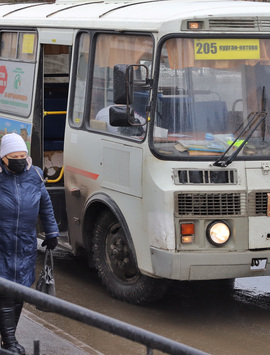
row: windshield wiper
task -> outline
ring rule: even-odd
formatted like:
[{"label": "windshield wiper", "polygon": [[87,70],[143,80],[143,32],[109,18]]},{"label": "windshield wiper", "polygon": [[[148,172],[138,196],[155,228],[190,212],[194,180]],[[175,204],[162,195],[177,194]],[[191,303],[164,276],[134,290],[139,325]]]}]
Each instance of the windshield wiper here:
[{"label": "windshield wiper", "polygon": [[[239,153],[243,147],[247,142],[250,138],[259,125],[264,121],[268,113],[264,112],[253,112],[251,113],[250,113],[247,119],[248,119],[252,116],[253,116],[247,124],[242,130],[239,134],[234,140],[223,154],[214,162],[213,166],[227,167],[228,165],[232,163]],[[234,145],[247,128],[249,128],[257,119],[258,121],[248,135],[242,142],[236,150],[225,160],[223,160],[227,153]]]},{"label": "windshield wiper", "polygon": [[[265,134],[265,119],[267,115],[267,113],[265,110],[266,106],[265,93],[265,86],[263,86],[262,91],[261,103],[261,107],[262,111],[258,112],[252,112],[248,115],[247,119],[248,123],[247,124],[241,131],[235,139],[230,145],[224,153],[214,162],[213,166],[227,167],[228,165],[232,163],[239,153],[243,147],[248,141],[254,132],[261,123],[263,125],[262,130],[262,138],[264,142]],[[225,160],[223,160],[227,153],[234,145],[240,137],[256,120],[258,121],[253,128],[235,151]]]}]

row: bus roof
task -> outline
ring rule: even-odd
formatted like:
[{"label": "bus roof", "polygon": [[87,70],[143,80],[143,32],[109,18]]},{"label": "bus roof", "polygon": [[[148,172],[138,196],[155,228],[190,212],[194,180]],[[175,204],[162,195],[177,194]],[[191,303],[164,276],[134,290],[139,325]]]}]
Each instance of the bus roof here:
[{"label": "bus roof", "polygon": [[[166,23],[170,23],[170,32],[180,32],[180,24],[183,19],[218,18],[262,18],[268,17],[266,31],[269,32],[270,28],[270,3],[240,1],[228,0],[229,1],[215,0],[130,0],[125,1],[121,0],[81,0],[77,1],[71,0],[57,0],[56,3],[32,3],[0,4],[0,26],[19,26],[73,28],[95,28],[123,30],[152,31],[159,31]],[[238,28],[242,28],[240,23]]]}]

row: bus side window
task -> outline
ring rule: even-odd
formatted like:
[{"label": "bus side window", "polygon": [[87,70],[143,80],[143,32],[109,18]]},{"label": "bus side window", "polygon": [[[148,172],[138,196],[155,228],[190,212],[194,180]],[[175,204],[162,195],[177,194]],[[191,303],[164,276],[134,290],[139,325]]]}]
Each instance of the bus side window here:
[{"label": "bus side window", "polygon": [[[133,127],[114,127],[110,125],[109,118],[109,108],[114,105],[113,96],[113,69],[116,64],[128,64],[132,65],[141,64],[142,61],[150,66],[152,62],[153,44],[153,39],[149,36],[104,34],[99,34],[96,39],[95,57],[94,66],[91,104],[90,119],[90,128],[95,130],[104,131],[113,134],[127,136],[140,137],[144,137],[144,129],[140,127],[141,129]],[[140,88],[135,87],[133,107],[135,111],[135,116],[141,123],[145,123],[145,118],[146,112],[145,108],[149,99],[149,95]],[[106,124],[97,123],[98,121],[106,123]],[[138,69],[138,75],[140,74]]]},{"label": "bus side window", "polygon": [[18,33],[16,32],[3,32],[1,35],[0,57],[7,59],[14,59],[16,58],[17,40]]}]

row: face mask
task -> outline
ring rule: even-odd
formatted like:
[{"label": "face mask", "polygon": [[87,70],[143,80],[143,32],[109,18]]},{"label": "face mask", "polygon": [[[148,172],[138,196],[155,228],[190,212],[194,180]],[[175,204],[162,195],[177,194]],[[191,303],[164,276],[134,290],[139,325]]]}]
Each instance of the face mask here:
[{"label": "face mask", "polygon": [[16,174],[21,173],[23,172],[26,165],[26,158],[20,159],[8,159],[7,157],[8,161],[8,169],[12,172]]}]

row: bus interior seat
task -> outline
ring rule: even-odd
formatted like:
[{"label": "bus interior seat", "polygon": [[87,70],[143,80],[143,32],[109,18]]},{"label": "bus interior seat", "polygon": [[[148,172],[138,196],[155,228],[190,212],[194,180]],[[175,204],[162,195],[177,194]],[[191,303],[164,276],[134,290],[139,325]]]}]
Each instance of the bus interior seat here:
[{"label": "bus interior seat", "polygon": [[[66,116],[66,114],[54,114],[52,115],[48,115],[44,117],[44,151],[63,151]],[[46,84],[45,88],[44,107],[44,111],[66,111],[67,107],[67,92],[68,88],[66,84],[60,83],[61,84]]]},{"label": "bus interior seat", "polygon": [[[169,97],[163,96],[158,98],[161,105],[161,115],[159,125],[160,127],[168,129],[169,133],[180,132],[178,133],[204,132],[219,133],[217,132],[227,131],[229,120],[229,111],[228,113],[226,102],[222,101],[199,101],[192,103],[192,99],[187,97]],[[192,109],[194,113],[195,120],[191,119],[192,115]]]},{"label": "bus interior seat", "polygon": [[199,132],[208,132],[208,131],[212,133],[227,132],[228,128],[229,118],[229,111],[228,113],[226,102],[222,101],[203,101],[201,102],[195,102],[194,107],[196,121],[194,125],[194,131]]},{"label": "bus interior seat", "polygon": [[159,95],[158,100],[159,112],[161,112],[161,117],[158,118],[158,125],[162,128],[168,129],[168,133],[181,132],[192,132],[191,123],[189,109],[189,104],[190,106],[191,99],[187,97],[175,97]]},{"label": "bus interior seat", "polygon": [[147,92],[136,92],[135,90],[134,95],[134,99],[132,105],[131,105],[134,109],[136,113],[143,117],[147,116],[146,115],[146,107],[149,103],[149,93]]}]

